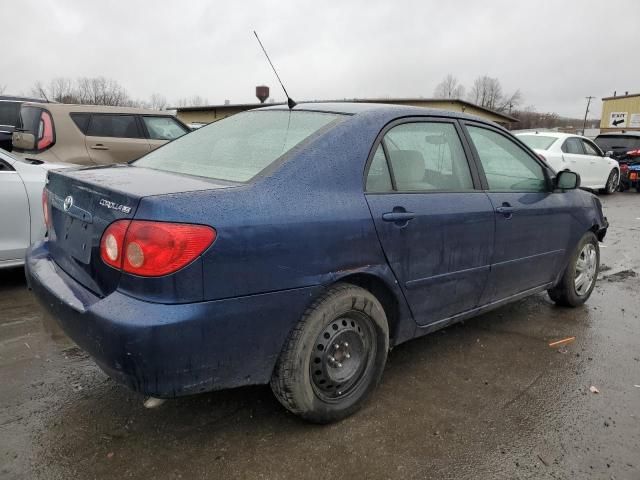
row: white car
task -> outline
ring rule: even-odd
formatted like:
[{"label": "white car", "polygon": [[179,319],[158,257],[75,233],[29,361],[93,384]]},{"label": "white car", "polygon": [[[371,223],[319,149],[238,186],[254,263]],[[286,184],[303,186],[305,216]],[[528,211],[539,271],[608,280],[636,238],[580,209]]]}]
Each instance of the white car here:
[{"label": "white car", "polygon": [[610,194],[617,190],[620,179],[620,169],[617,161],[606,156],[595,143],[585,137],[576,135],[554,132],[542,131],[538,132],[527,132],[517,133],[516,136],[540,156],[556,171],[568,170],[578,173],[581,179],[581,186]]},{"label": "white car", "polygon": [[0,203],[1,207],[0,212],[0,268],[12,267],[22,265],[27,247],[44,236],[45,232],[42,204],[42,193],[48,169],[67,168],[73,165],[66,164],[46,163],[26,160],[0,149]]}]

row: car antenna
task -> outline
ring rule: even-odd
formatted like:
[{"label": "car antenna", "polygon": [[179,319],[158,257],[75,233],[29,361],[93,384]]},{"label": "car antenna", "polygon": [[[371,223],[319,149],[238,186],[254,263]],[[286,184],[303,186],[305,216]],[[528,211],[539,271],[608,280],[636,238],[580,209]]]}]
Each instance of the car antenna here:
[{"label": "car antenna", "polygon": [[255,29],[253,32],[263,51],[277,78],[287,98],[287,103],[289,110],[293,109],[297,104],[289,95],[286,90],[274,66],[269,57],[267,52],[262,43]]}]

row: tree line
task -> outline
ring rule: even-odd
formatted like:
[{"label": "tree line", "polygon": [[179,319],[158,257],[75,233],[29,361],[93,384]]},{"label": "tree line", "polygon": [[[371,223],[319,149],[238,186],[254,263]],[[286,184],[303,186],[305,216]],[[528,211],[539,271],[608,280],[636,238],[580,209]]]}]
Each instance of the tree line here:
[{"label": "tree line", "polygon": [[208,103],[207,99],[198,95],[180,98],[170,105],[165,96],[159,93],[153,93],[146,99],[135,99],[130,96],[125,88],[115,80],[101,76],[97,77],[81,77],[74,79],[63,77],[54,78],[46,84],[38,80],[29,91],[30,96],[36,97],[55,102],[64,103],[135,107],[159,110],[163,110],[171,106],[183,107],[204,105]]}]

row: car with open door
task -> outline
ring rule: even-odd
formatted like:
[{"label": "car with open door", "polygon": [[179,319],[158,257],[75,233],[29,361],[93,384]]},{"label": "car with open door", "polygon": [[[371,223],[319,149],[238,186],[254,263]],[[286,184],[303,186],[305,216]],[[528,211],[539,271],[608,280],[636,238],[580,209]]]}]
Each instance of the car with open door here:
[{"label": "car with open door", "polygon": [[254,384],[270,384],[275,396],[289,411],[319,424],[339,420],[357,411],[379,383],[390,347],[530,295],[547,291],[556,304],[576,307],[587,301],[595,286],[599,265],[599,247],[608,227],[598,197],[579,188],[580,175],[569,171],[556,172],[502,127],[466,114],[420,108],[342,102],[272,106],[234,115],[198,129],[128,164],[50,172],[45,197],[48,238],[29,249],[26,267],[28,282],[43,306],[109,376],[146,396],[165,398]]},{"label": "car with open door", "polygon": [[43,238],[46,232],[42,206],[42,194],[45,184],[47,170],[55,168],[66,168],[70,165],[48,163],[44,164],[35,160],[29,160],[0,149],[0,203],[1,207],[0,212],[0,268],[5,268],[23,265],[26,251],[30,244]]},{"label": "car with open door", "polygon": [[620,168],[616,160],[608,156],[591,140],[582,136],[548,131],[518,132],[516,136],[539,155],[556,171],[568,170],[576,172],[580,175],[582,187],[600,191],[601,193],[610,194],[617,190],[620,179]]}]

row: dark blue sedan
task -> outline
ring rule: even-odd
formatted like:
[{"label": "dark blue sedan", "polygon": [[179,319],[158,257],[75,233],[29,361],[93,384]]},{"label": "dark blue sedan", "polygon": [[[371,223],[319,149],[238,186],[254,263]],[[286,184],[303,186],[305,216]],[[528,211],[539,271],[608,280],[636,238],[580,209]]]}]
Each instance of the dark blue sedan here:
[{"label": "dark blue sedan", "polygon": [[182,137],[130,164],[50,172],[42,198],[49,238],[31,248],[25,261],[29,285],[71,338],[87,351],[108,375],[147,396],[166,398],[246,385],[270,383],[276,397],[289,410],[315,423],[335,421],[356,411],[380,381],[390,347],[545,289],[557,304],[576,307],[586,301],[594,288],[599,266],[599,244],[608,228],[598,198],[579,188],[577,173],[551,171],[531,150],[499,126],[468,115],[419,108],[343,103],[263,108],[229,117]]}]

